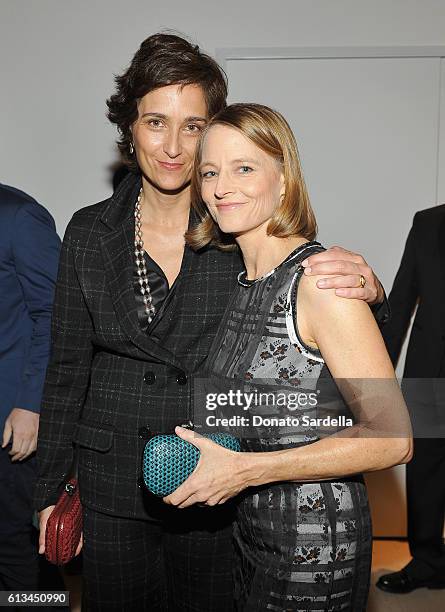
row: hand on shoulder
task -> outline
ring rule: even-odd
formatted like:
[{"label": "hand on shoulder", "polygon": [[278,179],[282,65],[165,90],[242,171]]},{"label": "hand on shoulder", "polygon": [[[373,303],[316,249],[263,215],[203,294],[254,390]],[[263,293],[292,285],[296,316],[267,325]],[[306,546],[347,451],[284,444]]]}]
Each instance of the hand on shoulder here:
[{"label": "hand on shoulder", "polygon": [[381,335],[368,304],[360,299],[344,299],[335,294],[335,289],[320,290],[315,283],[322,277],[302,275],[297,294],[297,322],[301,338],[310,345],[317,345],[333,375],[340,378],[353,377],[382,377],[393,376],[393,370]]}]

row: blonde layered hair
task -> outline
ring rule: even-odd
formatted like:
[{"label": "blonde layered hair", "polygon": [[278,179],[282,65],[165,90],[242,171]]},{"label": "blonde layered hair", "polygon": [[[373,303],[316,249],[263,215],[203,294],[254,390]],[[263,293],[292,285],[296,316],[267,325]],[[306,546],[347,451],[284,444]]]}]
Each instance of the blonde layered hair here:
[{"label": "blonde layered hair", "polygon": [[277,162],[283,171],[285,192],[280,204],[269,222],[267,229],[268,235],[284,238],[299,234],[308,240],[314,240],[317,230],[316,219],[310,204],[309,198],[302,172],[296,140],[290,127],[282,115],[269,107],[252,103],[237,103],[227,107],[214,116],[203,131],[197,146],[191,184],[192,204],[198,215],[199,223],[185,234],[187,242],[195,251],[211,244],[223,250],[232,250],[237,247],[233,235],[223,233],[211,216],[201,196],[201,187],[202,179],[200,169],[204,139],[208,131],[215,125],[223,125],[236,129]]}]

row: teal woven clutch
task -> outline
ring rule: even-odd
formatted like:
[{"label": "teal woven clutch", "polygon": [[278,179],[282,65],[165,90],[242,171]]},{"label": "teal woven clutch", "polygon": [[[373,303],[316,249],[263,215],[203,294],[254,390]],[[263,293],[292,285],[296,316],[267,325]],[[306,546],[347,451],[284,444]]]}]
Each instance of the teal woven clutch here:
[{"label": "teal woven clutch", "polygon": [[[161,497],[169,495],[181,485],[194,470],[199,460],[200,452],[194,445],[182,439],[175,434],[156,435],[149,440],[145,446],[143,456],[143,481],[148,490],[155,495]],[[239,452],[241,449],[239,440],[230,434],[221,433],[203,434],[216,443],[230,450]]]}]

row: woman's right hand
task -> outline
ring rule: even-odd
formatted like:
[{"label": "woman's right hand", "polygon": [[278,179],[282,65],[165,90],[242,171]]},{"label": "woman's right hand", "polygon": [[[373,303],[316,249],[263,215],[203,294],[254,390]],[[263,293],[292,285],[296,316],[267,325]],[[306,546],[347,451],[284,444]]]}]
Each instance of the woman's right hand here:
[{"label": "woman's right hand", "polygon": [[55,505],[51,505],[39,512],[39,550],[39,554],[45,554],[45,544],[46,528],[47,522],[51,514],[55,507]]},{"label": "woman's right hand", "polygon": [[[55,507],[55,505],[51,505],[39,512],[39,527],[40,531],[39,536],[39,554],[45,554],[45,544],[46,528],[47,522]],[[83,544],[83,533],[81,533],[80,540],[75,553],[76,557],[81,551]]]}]

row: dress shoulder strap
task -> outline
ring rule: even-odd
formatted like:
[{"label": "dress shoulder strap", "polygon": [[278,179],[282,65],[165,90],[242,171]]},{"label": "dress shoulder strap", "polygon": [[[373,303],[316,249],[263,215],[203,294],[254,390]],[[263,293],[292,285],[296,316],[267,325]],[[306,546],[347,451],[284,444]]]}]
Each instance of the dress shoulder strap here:
[{"label": "dress shoulder strap", "polygon": [[296,270],[295,270],[287,292],[285,312],[286,326],[289,338],[291,341],[306,358],[324,364],[324,360],[319,350],[309,346],[304,343],[299,333],[297,322],[296,295],[298,288],[299,282],[304,272],[304,269],[301,263],[305,259],[311,255],[326,250],[321,244],[317,243],[309,245],[304,249],[298,253],[298,257],[296,260]]}]

